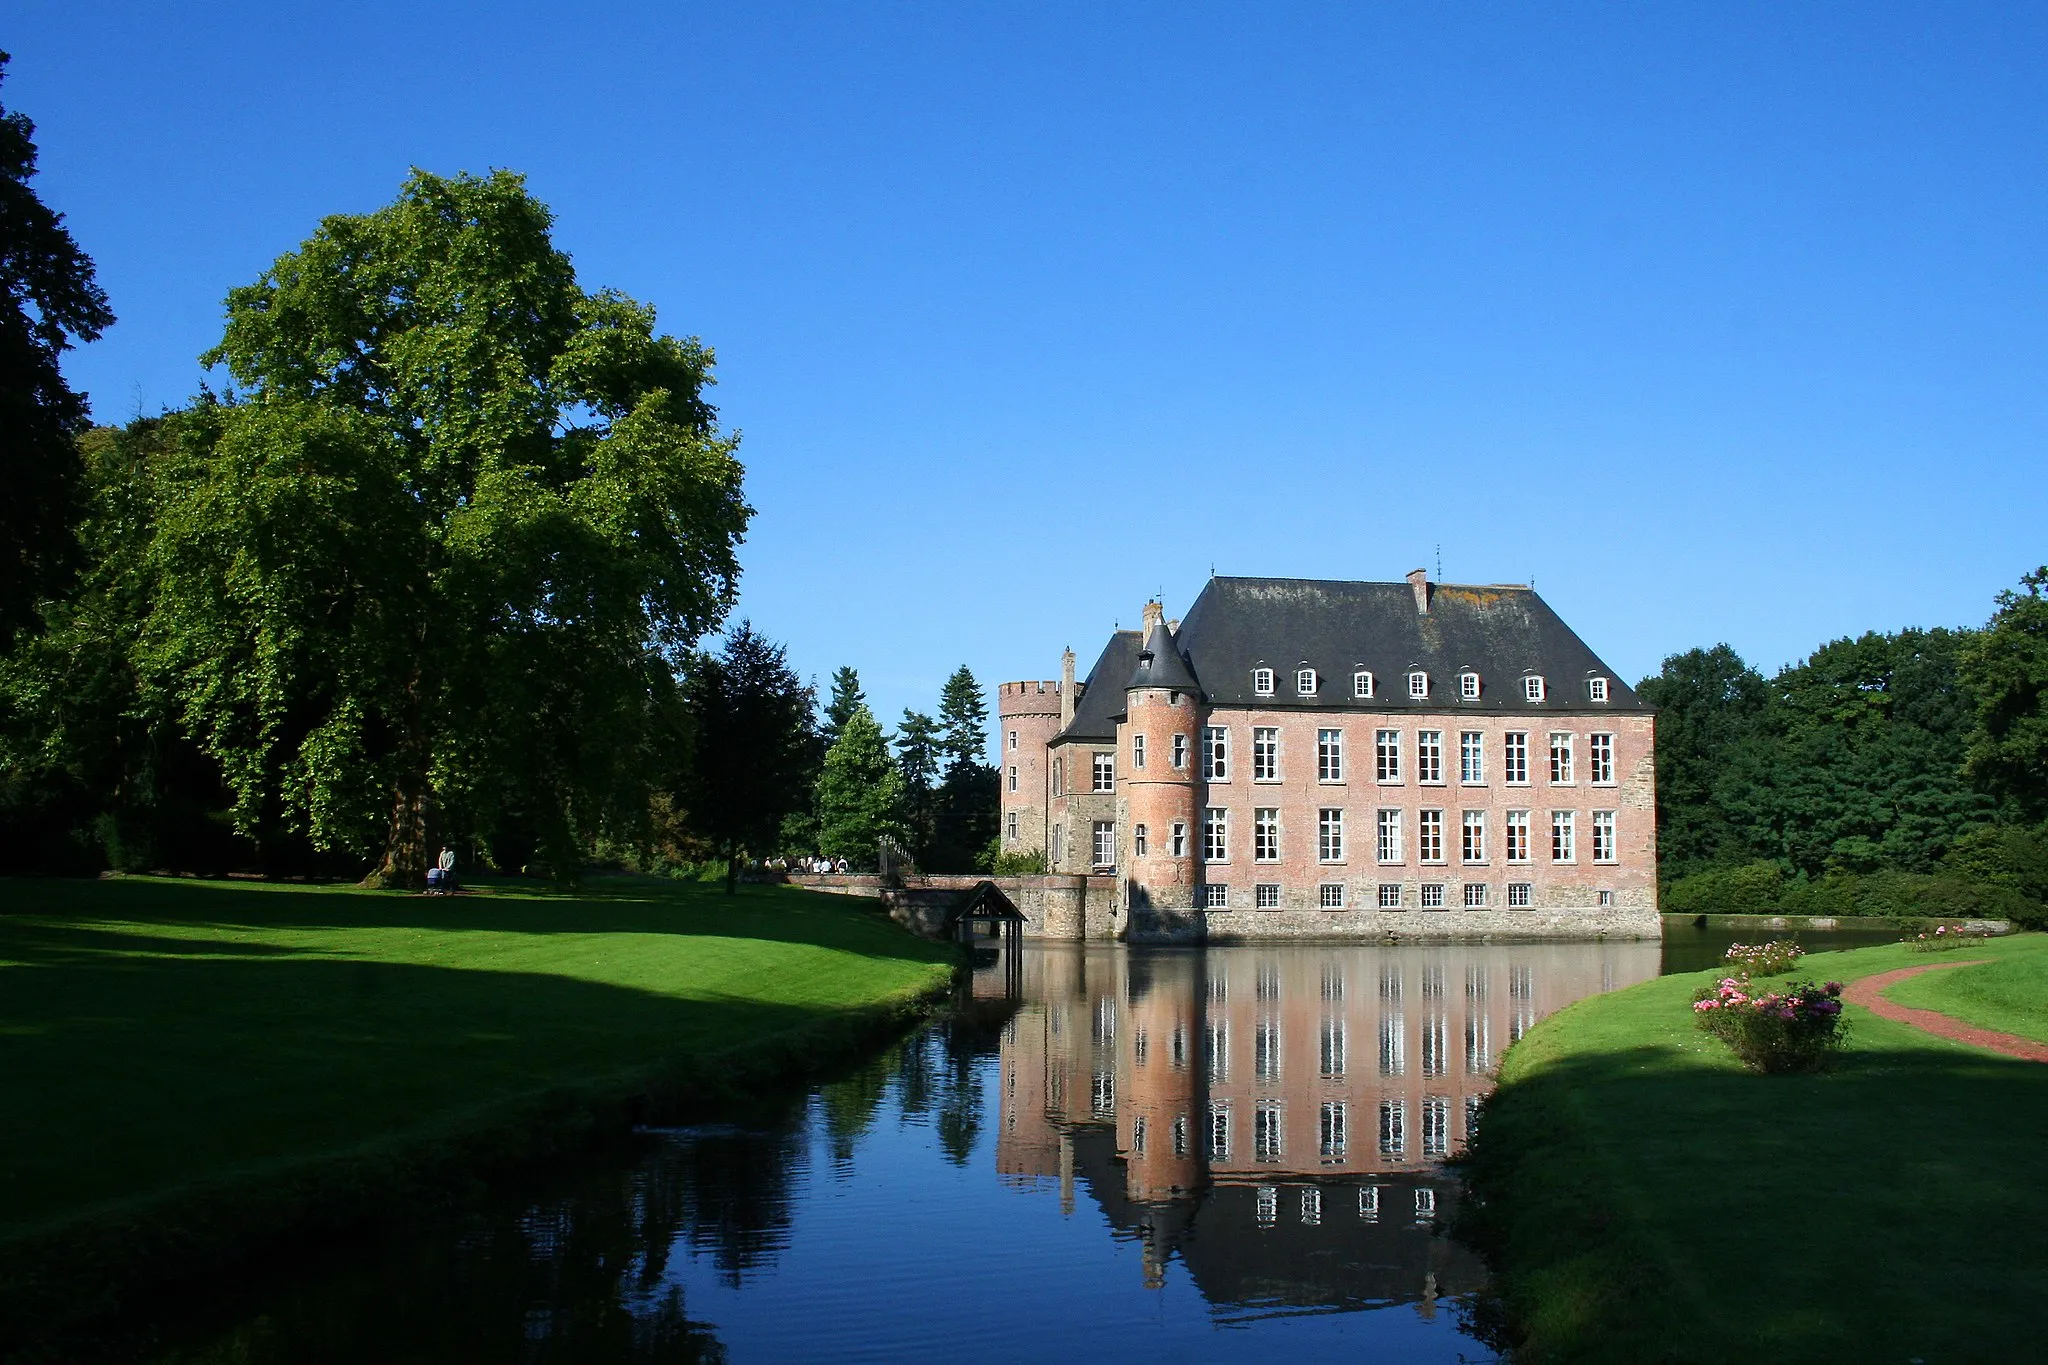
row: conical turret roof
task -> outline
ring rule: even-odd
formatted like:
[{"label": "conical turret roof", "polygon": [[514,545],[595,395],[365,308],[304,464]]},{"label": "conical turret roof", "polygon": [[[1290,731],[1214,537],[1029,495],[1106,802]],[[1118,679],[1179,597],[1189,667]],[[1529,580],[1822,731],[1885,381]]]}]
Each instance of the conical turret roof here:
[{"label": "conical turret roof", "polygon": [[1140,649],[1137,664],[1125,690],[1141,688],[1167,688],[1199,693],[1200,687],[1191,669],[1181,655],[1176,642],[1162,619],[1154,622]]}]

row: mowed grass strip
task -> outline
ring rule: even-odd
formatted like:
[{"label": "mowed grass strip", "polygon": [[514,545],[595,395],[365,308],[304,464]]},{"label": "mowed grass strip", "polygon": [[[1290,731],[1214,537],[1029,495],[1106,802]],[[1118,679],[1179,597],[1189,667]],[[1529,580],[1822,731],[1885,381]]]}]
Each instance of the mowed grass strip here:
[{"label": "mowed grass strip", "polygon": [[462,1114],[558,1087],[632,1075],[673,1059],[742,1053],[938,987],[952,969],[948,949],[912,938],[876,914],[873,903],[782,888],[746,887],[729,899],[718,887],[620,878],[575,895],[494,886],[462,898],[148,878],[100,881],[0,880],[0,1150],[0,1242],[114,1205],[356,1150],[460,1122]]},{"label": "mowed grass strip", "polygon": [[[2048,952],[2009,955],[1985,964],[1929,972],[1894,985],[1883,994],[1899,1004],[1936,1011],[1976,1026],[2048,1044]],[[1974,940],[1958,950],[1921,956],[1918,961],[1931,964],[1970,960],[1981,956]]]},{"label": "mowed grass strip", "polygon": [[[1746,1358],[1948,1362],[2035,1359],[2048,1261],[2048,1183],[2037,1178],[2048,1130],[2048,1066],[2000,1057],[1849,1008],[1849,1048],[1829,1075],[1757,1077],[1693,1025],[1689,997],[1718,971],[1670,977],[1578,1003],[1543,1022],[1507,1054],[1466,1171],[1476,1198],[1467,1231],[1489,1251],[1506,1315],[1523,1336],[1520,1361],[1686,1362]],[[1943,958],[1884,947],[1809,956],[1793,977],[1846,980]],[[2048,937],[2031,933],[1969,946],[2013,981],[2039,980],[2048,963]]]}]

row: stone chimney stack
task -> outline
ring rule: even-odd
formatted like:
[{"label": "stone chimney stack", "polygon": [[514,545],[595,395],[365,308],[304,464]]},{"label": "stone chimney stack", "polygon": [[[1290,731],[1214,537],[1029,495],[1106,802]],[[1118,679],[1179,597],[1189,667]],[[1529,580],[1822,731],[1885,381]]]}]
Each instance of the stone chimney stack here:
[{"label": "stone chimney stack", "polygon": [[1406,576],[1408,582],[1412,589],[1418,614],[1428,614],[1429,608],[1430,586],[1426,569],[1419,568],[1409,572]]},{"label": "stone chimney stack", "polygon": [[1141,641],[1149,640],[1154,628],[1160,625],[1163,619],[1163,605],[1158,601],[1152,600],[1145,603],[1143,611],[1143,622],[1141,630]]},{"label": "stone chimney stack", "polygon": [[1060,712],[1060,728],[1063,732],[1072,722],[1075,708],[1075,655],[1070,647],[1064,650],[1062,661]]}]

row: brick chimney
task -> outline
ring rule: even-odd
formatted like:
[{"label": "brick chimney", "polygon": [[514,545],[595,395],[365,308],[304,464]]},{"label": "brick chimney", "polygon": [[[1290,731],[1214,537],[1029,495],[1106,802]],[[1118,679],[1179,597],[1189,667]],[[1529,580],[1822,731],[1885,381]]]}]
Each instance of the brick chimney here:
[{"label": "brick chimney", "polygon": [[1406,576],[1408,582],[1412,589],[1418,614],[1427,614],[1429,609],[1430,586],[1426,568],[1419,568],[1409,572]]},{"label": "brick chimney", "polygon": [[1160,625],[1163,619],[1163,605],[1158,601],[1152,600],[1145,603],[1142,616],[1141,641],[1149,640],[1154,628]]},{"label": "brick chimney", "polygon": [[1073,721],[1075,705],[1075,655],[1070,647],[1063,651],[1062,664],[1060,711],[1060,727],[1063,732]]}]

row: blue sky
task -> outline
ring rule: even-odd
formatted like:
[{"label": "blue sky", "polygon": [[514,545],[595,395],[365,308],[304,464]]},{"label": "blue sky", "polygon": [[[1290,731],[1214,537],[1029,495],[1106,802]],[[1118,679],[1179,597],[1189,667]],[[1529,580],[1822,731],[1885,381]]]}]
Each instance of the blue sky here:
[{"label": "blue sky", "polygon": [[854,663],[887,724],[965,661],[985,681],[1055,675],[1063,644],[1091,656],[1157,590],[1177,616],[1211,573],[1393,579],[1421,564],[1455,582],[1533,581],[1611,666],[1636,679],[1673,651],[1724,640],[1767,669],[1861,630],[1982,622],[1996,592],[2048,558],[2048,79],[2048,9],[2018,5],[618,5],[595,17],[574,6],[143,6],[15,0],[0,35],[14,59],[0,99],[38,122],[43,193],[97,261],[121,323],[67,366],[105,421],[182,402],[221,323],[221,299],[334,212],[377,208],[408,171],[523,170],[584,278],[656,304],[665,330],[701,336],[719,352],[723,421],[743,432],[754,521],[740,607],[811,676]]}]

